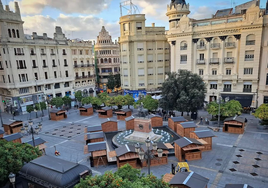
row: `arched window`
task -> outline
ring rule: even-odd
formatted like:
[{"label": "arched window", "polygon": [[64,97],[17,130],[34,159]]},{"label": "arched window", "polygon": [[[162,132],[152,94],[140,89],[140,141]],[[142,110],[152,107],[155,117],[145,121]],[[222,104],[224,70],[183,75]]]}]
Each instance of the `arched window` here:
[{"label": "arched window", "polygon": [[12,37],[11,32],[10,28],[9,30],[8,28],[8,34],[10,38]]},{"label": "arched window", "polygon": [[204,40],[200,40],[200,46],[205,46],[205,44]]},{"label": "arched window", "polygon": [[229,37],[228,40],[228,42],[233,42],[233,37]]},{"label": "arched window", "polygon": [[251,34],[247,36],[246,39],[246,45],[255,45],[255,35],[253,34]]},{"label": "arched window", "polygon": [[20,30],[16,30],[17,34],[17,38],[20,38],[19,31]]},{"label": "arched window", "polygon": [[180,45],[180,49],[183,50],[187,50],[187,42],[186,41],[182,41]]},{"label": "arched window", "polygon": [[103,63],[103,59],[101,57],[101,63]]},{"label": "arched window", "polygon": [[104,61],[104,63],[107,63],[107,58],[105,58]]},{"label": "arched window", "polygon": [[112,63],[112,61],[110,57],[109,59],[109,63]]},{"label": "arched window", "polygon": [[15,29],[12,29],[12,32],[13,38],[17,38],[16,37]]}]

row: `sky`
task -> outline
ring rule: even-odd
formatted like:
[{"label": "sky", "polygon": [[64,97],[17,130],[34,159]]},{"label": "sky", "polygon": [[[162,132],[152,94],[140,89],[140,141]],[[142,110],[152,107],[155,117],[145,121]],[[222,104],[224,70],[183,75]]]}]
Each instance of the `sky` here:
[{"label": "sky", "polygon": [[[24,22],[24,30],[25,34],[31,34],[36,31],[38,35],[42,35],[43,33],[47,33],[49,37],[52,37],[55,30],[55,26],[61,26],[67,38],[73,39],[77,38],[85,40],[96,40],[102,26],[105,26],[106,30],[109,31],[113,38],[113,40],[117,40],[120,35],[119,31],[120,3],[124,0],[16,0],[19,2],[22,19]],[[166,15],[167,5],[172,0],[132,0],[132,3],[138,7],[138,11],[136,13],[146,14],[146,25],[150,26],[152,22],[157,26],[165,26],[168,31],[168,19]],[[216,13],[216,10],[228,8],[247,2],[248,0],[199,0],[186,0],[186,3],[190,3],[190,13],[189,17],[197,19],[209,18],[211,15]],[[11,10],[14,10],[14,0],[2,0],[3,5],[9,4]],[[266,0],[261,0],[261,8],[265,8]],[[123,15],[127,15],[127,10],[123,9]]]}]

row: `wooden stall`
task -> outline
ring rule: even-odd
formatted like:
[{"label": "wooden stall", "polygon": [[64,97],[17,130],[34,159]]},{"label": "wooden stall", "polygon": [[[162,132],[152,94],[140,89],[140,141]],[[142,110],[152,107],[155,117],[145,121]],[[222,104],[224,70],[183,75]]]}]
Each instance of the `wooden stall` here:
[{"label": "wooden stall", "polygon": [[85,147],[84,145],[84,152],[85,154],[90,153],[91,155],[90,157],[91,167],[99,167],[97,166],[102,165],[106,166],[108,163],[107,159],[106,142],[103,141],[103,142],[88,143]]},{"label": "wooden stall", "polygon": [[208,144],[204,144],[204,149],[201,150],[203,151],[207,151],[212,150],[212,137],[216,137],[215,136],[210,130],[198,130],[200,131],[195,131],[190,133],[190,138],[198,139],[202,139]]},{"label": "wooden stall", "polygon": [[91,143],[100,142],[104,141],[104,135],[102,131],[100,132],[98,132],[88,133],[84,135],[84,139],[86,142],[86,144]]},{"label": "wooden stall", "polygon": [[151,118],[151,123],[152,127],[158,127],[163,126],[163,118],[161,116],[153,114],[152,114],[150,115],[149,116],[150,120]]},{"label": "wooden stall", "polygon": [[204,147],[203,145],[206,142],[202,141],[204,143],[202,144],[200,141],[202,140],[195,140],[197,139],[183,137],[175,141],[174,140],[175,151],[175,155],[177,159],[181,162],[182,162],[185,160],[189,161],[194,160],[198,160],[202,158],[202,149],[204,149]]},{"label": "wooden stall", "polygon": [[239,116],[235,116],[235,117],[226,118],[224,121],[223,132],[233,133],[238,134],[243,134],[244,132],[245,127],[246,123],[246,119],[243,117]]},{"label": "wooden stall", "polygon": [[114,113],[118,114],[117,115],[117,119],[120,120],[125,120],[125,118],[129,117],[133,114],[132,113],[131,109],[122,109],[119,111]]},{"label": "wooden stall", "polygon": [[100,125],[93,125],[95,126],[90,126],[86,127],[84,132],[87,133],[98,132],[102,131],[102,126]]},{"label": "wooden stall", "polygon": [[14,121],[10,120],[3,120],[3,125],[5,133],[9,135],[10,134],[18,133],[20,132],[22,127],[23,127],[23,121],[13,120]]},{"label": "wooden stall", "polygon": [[35,143],[35,147],[38,147],[40,151],[44,154],[46,154],[45,150],[46,146],[46,144],[45,146],[46,141],[39,137],[38,138],[34,138],[34,143],[34,145],[32,140],[30,140],[26,142],[23,142],[29,144],[33,146],[34,146]]},{"label": "wooden stall", "polygon": [[110,120],[109,117],[106,121],[101,124],[102,130],[104,132],[113,132],[118,131],[118,128],[117,121]]},{"label": "wooden stall", "polygon": [[112,108],[108,107],[104,107],[99,110],[97,110],[98,114],[98,117],[101,118],[108,118],[113,117],[113,113]]},{"label": "wooden stall", "polygon": [[253,187],[247,184],[226,184],[224,188],[253,188]]},{"label": "wooden stall", "polygon": [[3,136],[4,137],[0,139],[3,139],[9,142],[18,143],[22,143],[21,140],[21,138],[24,136],[20,133],[16,133],[12,134]]},{"label": "wooden stall", "polygon": [[[209,179],[202,176],[194,172],[180,172],[173,175],[165,175],[163,178],[164,181],[170,184],[171,187],[178,188],[207,188],[208,186]],[[168,179],[173,178],[170,180]]]},{"label": "wooden stall", "polygon": [[196,126],[197,127],[195,123],[192,121],[188,122],[182,122],[177,125],[177,129],[176,133],[183,137],[190,137],[190,132],[196,131],[195,130]]},{"label": "wooden stall", "polygon": [[66,112],[65,110],[53,109],[51,110],[50,111],[50,116],[52,121],[57,121],[67,118]]},{"label": "wooden stall", "polygon": [[0,130],[0,138],[3,138],[5,132],[2,130]]},{"label": "wooden stall", "polygon": [[126,124],[126,130],[134,130],[134,121],[135,117],[134,116],[130,116],[130,117],[125,118]]},{"label": "wooden stall", "polygon": [[86,105],[79,108],[79,111],[81,116],[90,116],[94,114],[93,112],[93,108],[91,104],[90,105]]},{"label": "wooden stall", "polygon": [[182,116],[178,116],[180,117],[172,117],[168,119],[168,124],[169,128],[176,132],[177,132],[177,125],[182,122],[186,122],[187,120]]}]

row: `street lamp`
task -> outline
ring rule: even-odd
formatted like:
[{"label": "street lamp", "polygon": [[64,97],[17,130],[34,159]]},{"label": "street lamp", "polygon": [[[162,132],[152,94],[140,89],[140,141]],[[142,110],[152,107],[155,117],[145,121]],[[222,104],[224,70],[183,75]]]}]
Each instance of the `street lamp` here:
[{"label": "street lamp", "polygon": [[[38,87],[37,82],[37,78],[35,76],[36,89],[36,93],[38,93]],[[39,104],[39,109],[41,113],[41,107],[40,103],[38,99],[38,94],[37,96],[37,100]],[[36,111],[36,118],[38,118],[37,113]]]},{"label": "street lamp", "polygon": [[15,174],[14,174],[11,172],[8,177],[10,181],[11,184],[12,182],[13,188],[15,188],[15,182],[16,178]]},{"label": "street lamp", "polygon": [[148,168],[148,173],[150,176],[150,167],[151,159],[155,158],[154,154],[156,150],[159,158],[162,157],[163,151],[162,149],[157,149],[157,143],[153,142],[152,145],[152,151],[150,150],[151,142],[152,142],[149,138],[149,137],[145,140],[145,144],[147,148],[147,151],[141,151],[141,147],[139,143],[138,142],[135,146],[135,152],[138,153],[140,161],[141,160],[147,160]]},{"label": "street lamp", "polygon": [[[34,134],[38,134],[38,132],[42,129],[42,125],[40,122],[39,125],[34,128],[33,127],[33,121],[30,120],[28,123],[29,125],[25,124],[24,127],[21,128],[21,132],[22,134],[26,134],[26,135],[30,134],[32,135],[32,139],[33,145],[35,148]],[[29,127],[30,126],[30,129]]]}]

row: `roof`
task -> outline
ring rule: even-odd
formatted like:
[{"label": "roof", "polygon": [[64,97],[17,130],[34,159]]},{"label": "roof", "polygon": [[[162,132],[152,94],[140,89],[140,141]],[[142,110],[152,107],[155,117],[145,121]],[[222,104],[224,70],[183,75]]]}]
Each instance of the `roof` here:
[{"label": "roof", "polygon": [[151,114],[148,116],[149,118],[158,117],[163,118],[159,115]]},{"label": "roof", "polygon": [[200,130],[198,131],[194,131],[195,134],[200,138],[214,137],[215,135],[209,130]]},{"label": "roof", "polygon": [[107,107],[107,106],[100,109],[107,111],[113,109],[111,107]]},{"label": "roof", "polygon": [[209,181],[210,180],[194,172],[179,172],[181,173],[176,173],[176,175],[169,181],[170,185],[185,185],[191,188],[205,188],[207,185]]},{"label": "roof", "polygon": [[229,16],[232,14],[233,10],[233,8],[229,8],[227,9],[217,10],[217,11],[214,17],[218,17]]},{"label": "roof", "polygon": [[108,122],[118,122],[116,120],[112,120],[109,118],[108,118],[102,122],[102,124]]},{"label": "roof", "polygon": [[102,129],[101,125],[96,125],[92,126],[88,126],[87,129],[88,132],[97,131],[102,131]]},{"label": "roof", "polygon": [[163,179],[164,182],[169,183],[170,181],[174,176],[175,175],[171,174],[168,173],[164,175],[162,179]]},{"label": "roof", "polygon": [[14,120],[5,120],[7,119],[3,120],[3,124],[8,125],[10,125],[16,122],[19,123],[19,122],[23,122],[24,121]]},{"label": "roof", "polygon": [[171,117],[172,121],[177,122],[182,122],[187,120],[182,116],[178,116],[180,117]]},{"label": "roof", "polygon": [[88,140],[100,138],[104,138],[104,135],[102,131],[101,132],[87,133],[87,138]]},{"label": "roof", "polygon": [[85,105],[80,108],[82,108],[89,109],[87,108],[92,108],[92,105],[90,104],[86,105]]},{"label": "roof", "polygon": [[247,184],[227,184],[226,183],[225,188],[253,188],[253,187]]},{"label": "roof", "polygon": [[120,147],[115,149],[116,153],[118,157],[130,152],[135,152],[135,146],[130,145],[126,144]]},{"label": "roof", "polygon": [[[159,149],[168,150],[168,148],[165,144],[161,142],[157,142],[157,148]],[[147,150],[147,148],[145,144],[144,144],[140,146],[142,147],[141,148],[145,151]],[[151,144],[149,149],[152,150],[153,148],[152,144]]]},{"label": "roof", "polygon": [[130,116],[126,118],[125,117],[125,121],[129,121],[133,119],[135,119],[135,117],[134,116]]},{"label": "roof", "polygon": [[23,166],[20,171],[19,174],[26,179],[36,180],[34,182],[38,184],[42,182],[49,185],[52,187],[67,188],[72,187],[80,181],[80,175],[78,175],[86,170],[91,171],[87,166],[63,160],[59,158],[57,158],[50,156],[45,155],[31,161]]},{"label": "roof", "polygon": [[179,124],[184,128],[193,128],[197,127],[195,123],[192,121],[188,121],[190,122],[183,122]]},{"label": "roof", "polygon": [[0,134],[3,134],[6,133],[2,130],[0,130]]},{"label": "roof", "polygon": [[65,111],[66,110],[58,109],[52,109],[48,111],[51,113],[57,113],[61,111]]},{"label": "roof", "polygon": [[[46,143],[46,141],[41,138],[37,137],[39,138],[35,138],[34,140],[35,142],[35,146],[36,146]],[[31,140],[23,143],[27,143],[33,146],[33,141]]]},{"label": "roof", "polygon": [[177,140],[173,141],[182,148],[191,144],[195,144],[202,145],[201,143],[196,140],[197,139],[182,137],[184,138],[181,138]]},{"label": "roof", "polygon": [[225,119],[224,122],[229,121],[237,121],[243,123],[245,123],[246,119],[246,118],[240,116],[236,116],[234,117],[230,117]]},{"label": "roof", "polygon": [[90,152],[95,151],[106,150],[106,143],[104,140],[103,142],[99,142],[91,143],[87,144],[88,148],[89,153]]},{"label": "roof", "polygon": [[24,136],[20,133],[13,133],[15,134],[6,135],[2,138],[9,142],[10,141],[11,141],[22,138]]}]

